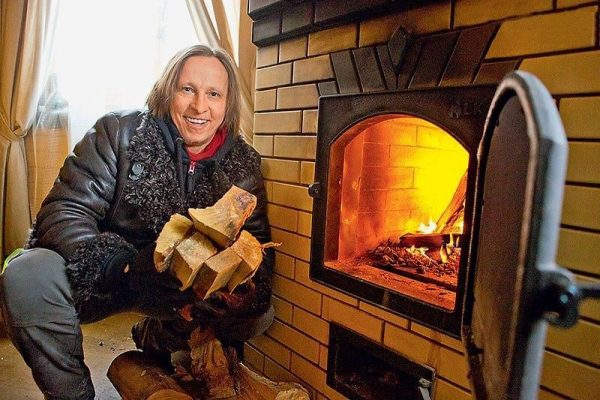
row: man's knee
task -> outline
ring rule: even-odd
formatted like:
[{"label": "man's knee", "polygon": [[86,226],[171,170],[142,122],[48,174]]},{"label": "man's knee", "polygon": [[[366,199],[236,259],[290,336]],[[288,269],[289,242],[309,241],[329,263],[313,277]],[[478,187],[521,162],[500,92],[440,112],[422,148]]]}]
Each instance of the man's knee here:
[{"label": "man's knee", "polygon": [[15,325],[26,325],[55,320],[65,316],[73,317],[72,295],[66,275],[65,260],[58,254],[48,249],[32,249],[24,252],[11,261],[0,278],[0,291],[2,295],[2,301],[5,311],[9,316],[10,322]]}]

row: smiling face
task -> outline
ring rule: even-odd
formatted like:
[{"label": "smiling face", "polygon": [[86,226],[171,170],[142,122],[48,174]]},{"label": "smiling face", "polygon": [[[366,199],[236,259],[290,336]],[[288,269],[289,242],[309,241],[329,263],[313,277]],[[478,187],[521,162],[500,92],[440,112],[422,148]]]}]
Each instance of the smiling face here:
[{"label": "smiling face", "polygon": [[228,77],[226,69],[216,57],[194,56],[187,59],[181,71],[170,106],[170,115],[175,125],[183,138],[188,150],[193,153],[197,153],[203,150],[210,142],[224,121],[227,105]]}]

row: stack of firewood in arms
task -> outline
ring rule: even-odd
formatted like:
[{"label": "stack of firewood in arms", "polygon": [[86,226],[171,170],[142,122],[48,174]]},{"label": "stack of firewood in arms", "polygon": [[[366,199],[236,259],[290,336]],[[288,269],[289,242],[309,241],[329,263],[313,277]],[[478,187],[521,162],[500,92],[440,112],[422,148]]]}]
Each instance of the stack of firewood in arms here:
[{"label": "stack of firewood in arms", "polygon": [[[179,214],[173,215],[164,227],[157,240],[153,262],[160,273],[172,273],[181,283],[181,290],[192,288],[198,299],[206,300],[215,291],[221,290],[231,293],[235,288],[251,279],[262,262],[263,249],[277,245],[273,243],[261,244],[253,235],[241,228],[255,209],[257,201],[256,196],[234,186],[211,207],[187,210],[191,219]],[[237,360],[234,348],[224,348],[210,327],[205,328],[199,320],[198,325],[187,339],[190,351],[181,351],[171,354],[171,363],[175,370],[175,374],[170,374],[162,368],[159,362],[143,352],[129,351],[120,355],[112,362],[107,375],[121,396],[128,400],[159,400],[226,399],[249,400],[309,400],[308,392],[298,384],[271,381],[253,372]],[[189,321],[193,322],[189,305],[180,310],[180,314]]]},{"label": "stack of firewood in arms", "polygon": [[228,192],[211,207],[188,210],[191,219],[179,214],[174,214],[164,227],[158,238],[154,255],[154,263],[159,272],[170,271],[181,283],[181,290],[192,287],[198,298],[205,299],[212,293],[225,287],[230,293],[239,285],[244,283],[252,278],[262,261],[263,248],[270,245],[263,245],[250,233],[244,230],[240,231],[246,220],[256,208],[256,196],[233,185]]},{"label": "stack of firewood in arms", "polygon": [[[228,192],[211,207],[187,210],[191,219],[179,214],[174,214],[164,227],[157,240],[154,256],[155,268],[162,273],[172,273],[180,282],[182,291],[191,287],[198,299],[206,300],[215,291],[221,290],[231,293],[240,285],[250,280],[262,262],[264,248],[274,246],[274,243],[261,244],[252,234],[242,229],[245,222],[255,209],[257,200],[255,196],[234,185]],[[198,321],[198,325],[187,339],[190,350],[171,354],[171,364],[176,369],[173,375],[168,374],[147,355],[137,352],[126,352],[114,360],[108,372],[108,376],[123,398],[148,400],[201,398],[206,399],[222,399],[229,398],[253,400],[273,399],[284,390],[291,390],[289,399],[307,399],[306,391],[298,387],[262,380],[239,362],[233,348],[224,348],[211,328]],[[192,322],[191,304],[178,311],[184,318]],[[193,397],[188,396],[193,391]]]}]

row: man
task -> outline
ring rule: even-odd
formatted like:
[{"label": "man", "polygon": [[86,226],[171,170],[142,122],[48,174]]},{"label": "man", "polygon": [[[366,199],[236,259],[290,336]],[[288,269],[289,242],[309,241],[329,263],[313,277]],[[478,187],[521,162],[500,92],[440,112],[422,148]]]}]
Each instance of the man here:
[{"label": "man", "polygon": [[[89,371],[84,362],[80,324],[99,320],[120,311],[136,310],[151,316],[133,328],[134,340],[144,350],[164,355],[187,346],[185,334],[199,324],[212,326],[222,340],[243,340],[263,332],[272,322],[271,290],[272,252],[268,253],[253,279],[232,294],[217,292],[206,301],[196,300],[191,290],[180,291],[174,277],[156,272],[152,260],[156,237],[173,213],[187,214],[188,208],[201,208],[212,205],[234,184],[256,195],[258,205],[243,227],[263,243],[270,241],[266,209],[266,197],[260,169],[260,156],[238,135],[240,106],[238,83],[231,58],[222,51],[198,45],[181,51],[173,57],[147,98],[148,110],[108,114],[100,119],[78,144],[66,161],[55,184],[40,208],[26,250],[10,262],[0,281],[2,309],[11,339],[31,369],[35,380],[47,399],[94,399],[94,391]],[[177,309],[189,303],[194,303],[192,324],[178,317]]]}]

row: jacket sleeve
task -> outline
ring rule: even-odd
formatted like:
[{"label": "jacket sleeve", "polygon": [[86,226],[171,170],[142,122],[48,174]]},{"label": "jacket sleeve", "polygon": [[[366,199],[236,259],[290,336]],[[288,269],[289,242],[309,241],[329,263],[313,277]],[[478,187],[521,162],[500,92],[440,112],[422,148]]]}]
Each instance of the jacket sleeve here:
[{"label": "jacket sleeve", "polygon": [[118,263],[123,265],[136,254],[135,248],[118,235],[111,232],[102,232],[102,224],[109,209],[115,193],[117,175],[119,134],[121,129],[119,118],[114,114],[108,114],[101,118],[76,146],[73,153],[68,156],[53,187],[43,203],[36,220],[30,243],[31,247],[44,247],[58,252],[68,263],[67,273],[74,289],[76,301],[85,301],[94,296],[103,296],[102,280],[107,266]]}]

